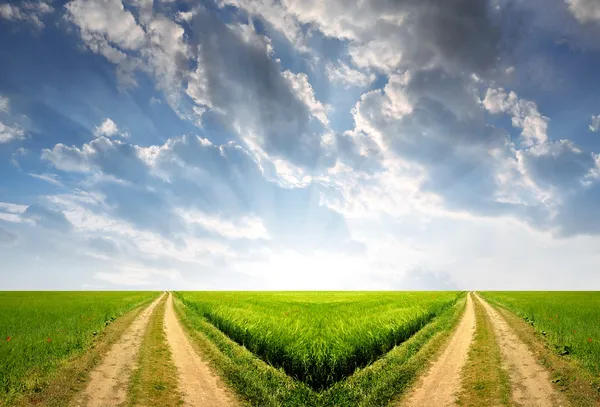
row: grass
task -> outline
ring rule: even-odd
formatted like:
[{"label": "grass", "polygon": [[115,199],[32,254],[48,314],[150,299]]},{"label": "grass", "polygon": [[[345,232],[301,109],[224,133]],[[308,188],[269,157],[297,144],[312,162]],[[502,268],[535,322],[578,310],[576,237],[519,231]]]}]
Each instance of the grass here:
[{"label": "grass", "polygon": [[140,305],[149,302],[158,293],[140,292],[1,292],[0,297],[0,398],[6,406],[16,402],[23,396],[43,392],[52,381],[61,379],[54,377],[57,372],[70,372],[80,378],[78,366],[88,366],[93,360],[79,361],[74,370],[70,370],[64,365],[89,351],[106,329],[119,317]]},{"label": "grass", "polygon": [[155,309],[150,317],[141,347],[137,367],[132,375],[128,395],[127,406],[175,406],[184,404],[178,388],[177,377],[177,369],[173,363],[164,328],[165,306],[168,298],[166,294]]},{"label": "grass", "polygon": [[281,368],[289,375],[316,390],[322,390],[353,373],[356,369],[370,364],[393,347],[407,339],[424,326],[434,317],[456,301],[456,293],[271,293],[188,293],[179,293],[179,298],[189,307],[195,310],[231,338],[273,366]]},{"label": "grass", "polygon": [[[176,310],[187,330],[204,355],[231,386],[253,406],[383,406],[396,398],[410,385],[456,324],[464,308],[464,294],[453,293],[184,293],[177,293],[175,302]],[[266,337],[279,349],[289,346],[287,356],[309,358],[317,355],[322,365],[334,366],[334,362],[339,360],[356,367],[347,376],[320,390],[287,374],[283,367],[274,365],[265,355],[258,357],[246,343],[254,337],[261,341]],[[245,341],[238,343],[215,326],[211,315],[204,312],[211,307],[220,316],[236,316],[235,310],[239,310],[240,319],[234,319],[238,326],[247,326]],[[389,338],[402,329],[398,325],[406,324],[427,314],[432,308],[438,310],[436,314],[397,344],[390,345],[381,338]],[[348,355],[362,354],[363,349],[371,349],[371,364],[361,368],[359,364],[348,359]],[[319,366],[309,359],[299,366]],[[330,341],[332,345],[324,348],[322,341]],[[379,343],[381,347],[377,349],[368,343]],[[314,337],[306,336],[304,332],[312,332]],[[361,346],[360,339],[368,344]],[[332,360],[323,357],[324,352]]]},{"label": "grass", "polygon": [[472,344],[469,350],[467,362],[463,368],[461,374],[462,380],[461,384],[462,388],[458,396],[458,405],[468,407],[491,406],[510,406],[510,383],[508,373],[502,368],[501,353],[497,343],[492,323],[481,303],[476,297],[472,296],[475,311],[476,323],[476,328]]},{"label": "grass", "polygon": [[[482,292],[482,297],[494,304],[510,326],[535,354],[537,359],[550,371],[553,385],[566,396],[571,405],[579,407],[600,406],[600,377],[598,373],[599,365],[594,366],[591,362],[594,358],[594,347],[578,347],[575,353],[573,343],[584,341],[589,344],[594,343],[594,337],[591,343],[586,339],[599,330],[597,322],[599,309],[597,304],[600,299],[600,293],[596,292]],[[572,334],[580,333],[580,336],[560,335],[569,329]],[[578,318],[584,319],[578,322]]]}]

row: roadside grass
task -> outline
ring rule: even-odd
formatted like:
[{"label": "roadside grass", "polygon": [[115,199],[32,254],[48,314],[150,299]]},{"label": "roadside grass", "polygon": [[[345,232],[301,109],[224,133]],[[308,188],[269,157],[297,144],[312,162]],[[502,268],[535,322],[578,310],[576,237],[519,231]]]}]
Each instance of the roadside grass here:
[{"label": "roadside grass", "polygon": [[[215,369],[231,387],[251,405],[260,406],[384,406],[397,399],[414,381],[417,375],[426,367],[429,359],[446,340],[451,330],[457,323],[464,309],[465,301],[464,294],[453,293],[456,299],[427,324],[402,343],[394,347],[373,363],[363,368],[358,368],[348,377],[335,383],[324,391],[315,391],[305,383],[290,376],[281,368],[273,367],[246,348],[237,343],[217,328],[196,308],[181,301],[182,293],[175,293],[175,309],[180,319],[200,353],[209,360]],[[278,316],[287,311],[283,308],[279,308]],[[337,316],[343,318],[343,314]]]},{"label": "roadside grass", "polygon": [[236,342],[245,347],[271,365],[282,369],[290,376],[305,383],[314,390],[321,391],[353,373],[357,369],[368,365],[398,344],[402,343],[456,301],[457,292],[405,292],[401,293],[331,292],[253,293],[217,292],[180,292],[179,297],[188,307],[193,309]]},{"label": "roadside grass", "polygon": [[469,350],[467,362],[461,372],[461,384],[462,388],[458,396],[458,405],[468,407],[493,406],[510,406],[510,382],[508,372],[502,368],[502,358],[500,349],[497,343],[492,323],[483,306],[476,296],[472,296],[475,311],[476,323],[476,328],[472,344]]},{"label": "roadside grass", "polygon": [[128,395],[127,406],[177,406],[183,404],[183,399],[178,389],[177,370],[172,360],[164,328],[165,305],[169,295],[165,295],[151,314],[140,350],[137,368],[132,375]]},{"label": "roadside grass", "polygon": [[[557,333],[572,328],[568,326],[574,322],[577,326],[586,325],[575,321],[577,315],[585,319],[589,325],[585,335],[598,330],[598,316],[593,317],[594,311],[600,316],[600,308],[594,309],[593,305],[600,297],[600,293],[545,292],[541,293],[512,292],[508,293],[484,292],[479,294],[496,307],[519,337],[534,353],[543,366],[550,370],[553,386],[565,395],[571,406],[580,407],[600,406],[600,377],[593,366],[590,368],[589,363],[584,363],[574,354],[565,354],[563,346],[570,346],[565,341],[568,337],[562,337]],[[556,320],[556,314],[562,321],[558,323],[550,320],[553,316]],[[544,315],[550,315],[546,320],[551,323],[544,322]],[[561,323],[565,325],[558,329]]]},{"label": "roadside grass", "polygon": [[108,325],[93,338],[86,348],[74,352],[69,356],[57,361],[54,366],[43,374],[31,372],[32,376],[28,376],[28,383],[35,383],[35,386],[25,387],[18,393],[11,393],[10,398],[5,394],[0,397],[0,406],[32,406],[63,407],[69,404],[77,394],[84,390],[89,378],[89,372],[95,367],[110,348],[129,328],[136,318],[153,299],[150,295],[130,311],[126,312],[112,323]]}]

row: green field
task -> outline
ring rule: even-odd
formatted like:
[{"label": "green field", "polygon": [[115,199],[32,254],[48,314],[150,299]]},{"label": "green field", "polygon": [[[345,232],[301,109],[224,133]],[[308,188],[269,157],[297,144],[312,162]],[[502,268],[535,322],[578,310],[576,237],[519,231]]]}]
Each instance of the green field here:
[{"label": "green field", "polygon": [[595,376],[600,375],[600,292],[482,292],[481,295],[490,302],[504,307],[523,318],[535,328],[555,350],[560,355],[569,355],[579,362]]},{"label": "green field", "polygon": [[242,345],[274,367],[281,368],[289,375],[319,392],[342,379],[353,374],[355,370],[370,364],[396,345],[405,341],[435,317],[455,303],[459,295],[455,292],[315,292],[251,293],[221,292],[183,292],[176,294],[185,305],[203,317],[236,342]]},{"label": "green field", "polygon": [[156,297],[159,293],[141,292],[0,292],[0,400],[8,400],[16,394],[28,391],[36,391],[39,385],[38,381],[47,375],[63,361],[71,356],[87,350],[93,341],[94,337],[119,316]]}]

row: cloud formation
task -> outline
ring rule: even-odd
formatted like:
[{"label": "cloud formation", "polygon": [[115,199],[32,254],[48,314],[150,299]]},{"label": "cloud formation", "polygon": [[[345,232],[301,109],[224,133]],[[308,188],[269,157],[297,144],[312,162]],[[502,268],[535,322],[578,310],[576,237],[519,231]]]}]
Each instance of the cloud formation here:
[{"label": "cloud formation", "polygon": [[[271,0],[221,0],[209,6],[189,3],[109,0],[70,0],[60,9],[42,1],[0,5],[0,17],[12,23],[2,34],[27,46],[6,47],[6,79],[0,84],[0,147],[9,181],[0,181],[0,191],[9,191],[0,208],[0,239],[27,250],[46,238],[44,255],[58,266],[62,255],[73,265],[90,265],[88,276],[94,283],[132,287],[187,280],[213,287],[226,278],[260,288],[267,280],[288,288],[301,283],[300,278],[274,269],[311,269],[311,279],[321,275],[328,288],[343,280],[344,287],[461,288],[478,276],[473,270],[491,266],[494,248],[504,251],[506,234],[523,236],[521,244],[539,255],[560,240],[585,266],[593,261],[589,253],[577,254],[576,240],[593,247],[600,232],[594,213],[600,184],[598,144],[591,133],[600,129],[593,96],[600,90],[594,71],[600,50],[592,41],[598,33],[595,2],[576,0],[550,3],[453,0],[375,2]],[[529,273],[514,249],[502,265]],[[19,24],[37,26],[24,37],[12,36]],[[493,275],[494,285],[510,279]],[[493,235],[488,247],[479,242]]]}]

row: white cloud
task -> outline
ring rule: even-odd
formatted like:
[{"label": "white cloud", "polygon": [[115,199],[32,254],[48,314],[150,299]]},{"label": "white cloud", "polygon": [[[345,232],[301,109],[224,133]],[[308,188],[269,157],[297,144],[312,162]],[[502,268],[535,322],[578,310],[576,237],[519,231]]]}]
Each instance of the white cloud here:
[{"label": "white cloud", "polygon": [[502,88],[495,89],[489,88],[482,103],[485,108],[492,114],[504,113],[509,112],[512,116],[512,126],[523,129],[521,135],[525,146],[532,146],[536,144],[543,144],[548,140],[547,131],[549,118],[541,115],[535,102],[521,99],[513,92],[508,93]]},{"label": "white cloud", "polygon": [[11,213],[15,213],[19,214],[24,212],[27,208],[27,205],[13,204],[15,203],[0,202],[0,210]]},{"label": "white cloud", "polygon": [[106,118],[100,125],[95,128],[94,135],[97,137],[105,136],[106,137],[112,137],[116,135],[120,135],[127,138],[127,133],[122,132],[118,127],[116,123],[109,118]]},{"label": "white cloud", "polygon": [[7,143],[13,140],[16,140],[24,138],[26,132],[22,128],[17,125],[9,126],[0,121],[0,143]]},{"label": "white cloud", "polygon": [[0,4],[0,18],[3,18],[7,20],[20,21],[26,21],[31,23],[35,26],[40,29],[44,28],[44,24],[42,20],[45,15],[53,12],[54,8],[48,3],[44,1],[24,1],[19,6],[8,4]]},{"label": "white cloud", "polygon": [[592,122],[590,126],[589,125],[589,130],[593,132],[597,132],[600,131],[600,115],[596,115],[598,116],[592,116]]},{"label": "white cloud", "polygon": [[9,100],[7,97],[3,96],[0,95],[0,112],[8,112],[9,110]]},{"label": "white cloud", "polygon": [[328,126],[329,122],[327,115],[328,107],[316,99],[314,91],[308,79],[308,76],[304,73],[295,74],[287,70],[282,73],[283,77],[288,81],[290,87],[296,94],[299,99],[306,105],[313,116],[323,123],[323,125]]},{"label": "white cloud", "polygon": [[571,12],[580,23],[600,22],[600,3],[596,0],[565,0]]},{"label": "white cloud", "polygon": [[63,186],[63,185],[59,180],[57,175],[55,174],[40,174],[30,173],[28,174],[34,178],[35,178],[39,179],[57,186]]},{"label": "white cloud", "polygon": [[326,74],[331,82],[343,84],[347,88],[352,86],[361,87],[367,87],[375,78],[375,74],[369,73],[368,75],[362,72],[351,68],[346,63],[340,63],[336,65],[329,63],[326,66]]},{"label": "white cloud", "polygon": [[270,239],[269,234],[264,225],[262,219],[252,216],[246,216],[232,220],[224,219],[219,216],[211,215],[198,211],[193,210],[179,209],[177,213],[189,224],[195,224],[200,226],[205,230],[216,233],[228,239],[239,239],[243,238],[252,240],[257,239]]},{"label": "white cloud", "polygon": [[20,223],[26,221],[22,216],[26,209],[27,209],[27,205],[23,205],[4,202],[0,202],[0,220],[15,223]]},{"label": "white cloud", "polygon": [[305,50],[305,39],[302,33],[301,27],[295,16],[288,11],[285,4],[274,0],[219,0],[221,6],[227,5],[237,7],[245,10],[249,13],[261,18],[271,25],[274,29],[282,34],[301,51]]},{"label": "white cloud", "polygon": [[142,47],[145,41],[145,32],[137,23],[133,15],[124,8],[120,0],[73,0],[65,6],[69,13],[69,17],[74,23],[80,27],[82,37],[86,43],[92,43],[105,39],[119,47],[125,50],[136,50]]}]

